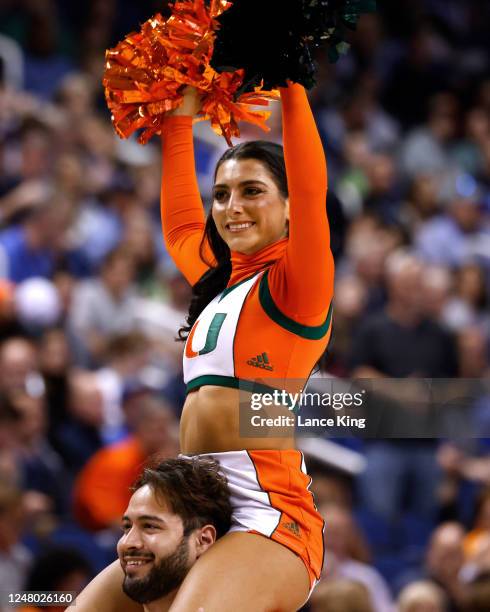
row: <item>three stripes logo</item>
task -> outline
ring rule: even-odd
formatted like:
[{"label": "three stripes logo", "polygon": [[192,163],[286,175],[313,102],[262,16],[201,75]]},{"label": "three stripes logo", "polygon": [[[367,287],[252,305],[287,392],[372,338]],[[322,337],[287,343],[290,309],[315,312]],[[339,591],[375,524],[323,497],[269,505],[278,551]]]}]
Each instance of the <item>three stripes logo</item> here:
[{"label": "three stripes logo", "polygon": [[283,527],[287,529],[297,536],[300,536],[300,530],[299,526],[295,521],[288,523],[283,523]]},{"label": "three stripes logo", "polygon": [[263,353],[251,358],[247,362],[248,365],[266,370],[273,371],[273,367],[270,363],[267,353],[263,352]]}]

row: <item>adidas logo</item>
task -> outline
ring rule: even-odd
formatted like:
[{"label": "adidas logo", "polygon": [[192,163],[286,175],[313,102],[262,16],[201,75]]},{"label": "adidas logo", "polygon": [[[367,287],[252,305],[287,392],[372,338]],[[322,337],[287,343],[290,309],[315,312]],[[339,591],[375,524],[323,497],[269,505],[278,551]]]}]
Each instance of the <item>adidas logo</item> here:
[{"label": "adidas logo", "polygon": [[271,366],[268,358],[267,353],[263,352],[263,353],[251,358],[247,362],[248,365],[266,370],[273,371],[273,367]]},{"label": "adidas logo", "polygon": [[291,522],[289,523],[283,523],[283,528],[287,529],[293,533],[297,536],[301,535],[300,534],[300,529],[297,523],[295,522]]}]

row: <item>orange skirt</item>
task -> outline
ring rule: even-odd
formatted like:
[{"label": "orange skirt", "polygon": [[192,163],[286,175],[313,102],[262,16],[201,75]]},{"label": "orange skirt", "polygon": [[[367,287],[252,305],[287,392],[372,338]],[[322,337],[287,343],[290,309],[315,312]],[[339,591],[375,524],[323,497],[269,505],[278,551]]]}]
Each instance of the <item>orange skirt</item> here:
[{"label": "orange skirt", "polygon": [[245,531],[265,536],[287,547],[300,557],[306,566],[310,579],[310,587],[313,588],[320,577],[324,556],[323,532],[324,522],[314,503],[313,496],[309,489],[311,478],[307,475],[303,454],[297,450],[269,450],[247,451],[243,450],[201,455],[211,457],[220,464],[222,473],[227,477],[233,511],[231,531]]}]

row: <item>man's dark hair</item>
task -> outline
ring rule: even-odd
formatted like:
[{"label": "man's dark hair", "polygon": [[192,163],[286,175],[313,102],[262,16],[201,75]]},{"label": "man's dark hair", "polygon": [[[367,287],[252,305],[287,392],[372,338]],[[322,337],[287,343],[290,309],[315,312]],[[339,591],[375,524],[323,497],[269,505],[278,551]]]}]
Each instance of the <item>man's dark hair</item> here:
[{"label": "man's dark hair", "polygon": [[25,590],[31,591],[40,591],[45,590],[54,591],[59,590],[63,585],[63,581],[73,573],[78,572],[86,575],[88,581],[94,574],[92,566],[82,554],[77,550],[73,548],[63,547],[54,547],[54,548],[43,551],[35,560],[33,565],[30,570],[25,586]]},{"label": "man's dark hair", "polygon": [[230,496],[225,476],[220,473],[218,463],[212,459],[197,456],[173,458],[153,462],[145,468],[134,484],[131,490],[135,491],[146,485],[150,486],[158,500],[170,507],[171,511],[182,519],[185,537],[193,531],[209,523],[215,527],[218,538],[222,536],[230,529],[232,509],[230,500]]}]

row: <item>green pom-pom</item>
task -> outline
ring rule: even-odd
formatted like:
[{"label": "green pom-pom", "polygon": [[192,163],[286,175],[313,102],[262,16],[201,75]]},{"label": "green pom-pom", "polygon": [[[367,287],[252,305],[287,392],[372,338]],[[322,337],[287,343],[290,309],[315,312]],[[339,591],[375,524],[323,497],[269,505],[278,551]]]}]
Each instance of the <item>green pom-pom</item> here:
[{"label": "green pom-pom", "polygon": [[263,81],[266,89],[284,85],[288,79],[310,88],[315,85],[316,64],[313,60],[315,50],[325,46],[331,63],[337,61],[349,48],[347,40],[348,31],[355,30],[360,14],[376,10],[376,0],[286,0],[233,0],[233,5],[218,18],[219,24],[211,66],[221,73],[231,66],[245,69],[244,81],[247,85],[247,91],[252,91],[253,86]]}]

